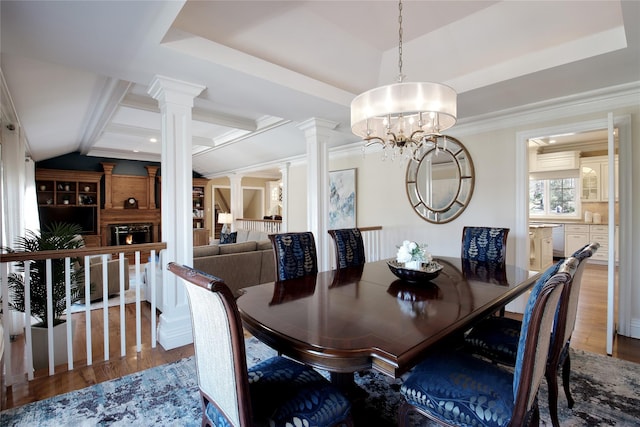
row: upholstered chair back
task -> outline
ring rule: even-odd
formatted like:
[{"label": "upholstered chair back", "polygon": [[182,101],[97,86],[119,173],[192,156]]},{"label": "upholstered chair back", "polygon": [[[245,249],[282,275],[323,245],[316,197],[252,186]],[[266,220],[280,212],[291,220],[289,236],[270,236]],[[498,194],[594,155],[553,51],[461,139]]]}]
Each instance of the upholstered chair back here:
[{"label": "upholstered chair back", "polygon": [[274,251],[274,255],[276,275],[276,280],[280,281],[298,278],[309,275],[316,275],[318,271],[317,264],[317,256],[315,240],[312,232],[293,232],[289,233],[273,234],[269,235]]},{"label": "upholstered chair back", "polygon": [[532,409],[536,400],[539,387],[545,374],[551,339],[551,332],[563,287],[572,279],[571,274],[564,272],[559,272],[541,284],[536,284],[529,297],[523,317],[514,371],[513,386],[515,407],[513,419],[524,419],[524,415]]},{"label": "upholstered chair back", "polygon": [[336,259],[336,264],[338,269],[365,264],[365,253],[363,240],[361,232],[358,228],[352,228],[348,229],[337,229],[327,230],[333,239],[334,243]]},{"label": "upholstered chair back", "polygon": [[464,226],[462,235],[461,258],[466,259],[483,262],[505,262],[507,237],[510,228],[480,227],[470,227]]},{"label": "upholstered chair back", "polygon": [[[252,424],[251,409],[244,340],[241,321],[233,295],[222,279],[199,272],[194,275],[194,270],[171,262],[168,269],[185,280],[185,287],[191,311],[197,378],[202,400],[204,413],[208,403],[217,407],[219,413],[225,414],[233,426],[243,426]],[[223,421],[221,425],[227,425]]]},{"label": "upholstered chair back", "polygon": [[558,327],[564,326],[564,332],[558,335],[560,348],[562,348],[570,339],[575,327],[580,289],[581,289],[581,280],[585,266],[589,258],[596,252],[599,247],[599,243],[591,243],[566,261],[573,260],[572,265],[567,267],[574,269],[573,275],[573,279],[569,288],[569,292],[565,291],[567,295],[566,312],[564,321],[564,325],[559,324]]}]

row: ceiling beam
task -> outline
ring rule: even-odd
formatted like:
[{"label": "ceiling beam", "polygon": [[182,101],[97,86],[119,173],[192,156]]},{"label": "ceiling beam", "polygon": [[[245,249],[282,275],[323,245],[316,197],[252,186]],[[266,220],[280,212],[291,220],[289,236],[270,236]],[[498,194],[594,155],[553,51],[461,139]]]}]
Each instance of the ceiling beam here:
[{"label": "ceiling beam", "polygon": [[[212,111],[197,107],[194,107],[192,113],[193,120],[231,128],[240,129],[248,131],[255,131],[258,127],[254,120]],[[156,113],[161,113],[156,101],[149,97],[133,94],[127,94],[121,102],[120,105],[136,109],[144,110]]]}]

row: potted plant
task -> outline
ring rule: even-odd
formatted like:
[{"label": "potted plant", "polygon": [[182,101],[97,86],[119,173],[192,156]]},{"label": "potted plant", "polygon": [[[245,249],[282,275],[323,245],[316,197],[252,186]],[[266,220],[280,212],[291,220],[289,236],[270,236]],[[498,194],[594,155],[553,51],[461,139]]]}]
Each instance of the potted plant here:
[{"label": "potted plant", "polygon": [[[32,327],[32,342],[35,369],[47,366],[48,357],[47,344],[47,329],[49,325],[47,317],[47,293],[46,260],[36,260],[31,262],[29,271],[31,315],[37,322]],[[38,233],[27,229],[25,236],[16,239],[14,248],[3,248],[7,253],[76,249],[84,246],[83,239],[78,237],[83,230],[76,224],[54,223]],[[66,306],[65,265],[64,258],[51,259],[52,273],[52,299],[54,338],[55,347],[61,347],[60,361],[63,364],[66,356],[66,332],[63,326],[66,320],[65,314]],[[10,299],[9,304],[12,308],[21,312],[25,312],[25,278],[24,273],[25,261],[16,262],[17,272],[11,273],[8,278],[8,284],[10,291]],[[70,291],[71,303],[78,301],[81,296],[81,290],[79,286],[84,280],[84,269],[73,259],[70,275]],[[38,336],[44,334],[44,340]]]}]

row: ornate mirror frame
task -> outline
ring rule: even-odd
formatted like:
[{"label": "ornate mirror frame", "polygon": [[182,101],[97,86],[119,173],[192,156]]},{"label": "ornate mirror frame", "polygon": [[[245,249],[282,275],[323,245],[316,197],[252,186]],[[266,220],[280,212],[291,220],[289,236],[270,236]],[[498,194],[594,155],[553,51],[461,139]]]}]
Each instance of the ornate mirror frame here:
[{"label": "ornate mirror frame", "polygon": [[450,222],[459,216],[470,202],[474,190],[475,176],[473,163],[469,153],[461,142],[455,138],[445,135],[441,135],[425,142],[426,146],[418,159],[412,158],[409,162],[406,173],[406,189],[409,200],[415,212],[422,218],[430,223],[439,224]]}]

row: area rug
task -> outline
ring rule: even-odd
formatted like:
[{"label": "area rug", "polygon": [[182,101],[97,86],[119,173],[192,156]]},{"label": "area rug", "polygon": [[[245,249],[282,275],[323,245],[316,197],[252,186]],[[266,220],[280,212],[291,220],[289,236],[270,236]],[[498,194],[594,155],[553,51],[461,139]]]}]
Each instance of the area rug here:
[{"label": "area rug", "polygon": [[[201,410],[193,358],[186,358],[179,361],[143,371],[73,392],[8,410],[0,413],[1,425],[7,426],[200,426]],[[576,404],[573,410],[567,409],[564,394],[560,390],[559,413],[561,426],[637,426],[640,422],[640,365],[572,349],[572,389]],[[401,400],[399,392],[402,379],[395,380],[371,371],[355,374],[356,383],[367,392],[367,397],[354,406],[354,421],[356,426],[396,426],[396,412]],[[275,355],[274,351],[254,338],[246,340],[248,366]],[[551,426],[548,413],[546,385],[544,381],[539,397],[541,409],[541,426]],[[415,426],[430,426],[423,419],[417,419]]]}]

